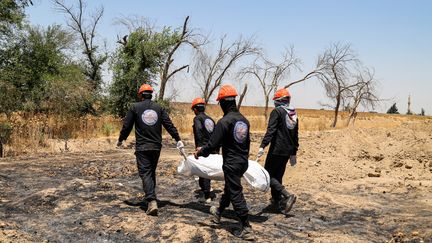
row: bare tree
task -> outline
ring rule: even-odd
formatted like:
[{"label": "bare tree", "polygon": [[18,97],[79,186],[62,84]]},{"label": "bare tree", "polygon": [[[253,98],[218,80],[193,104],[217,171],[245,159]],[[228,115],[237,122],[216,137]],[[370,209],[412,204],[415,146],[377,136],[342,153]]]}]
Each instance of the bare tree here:
[{"label": "bare tree", "polygon": [[268,116],[268,107],[270,99],[270,95],[275,92],[279,85],[282,80],[290,74],[292,68],[299,68],[300,60],[295,56],[293,47],[291,47],[283,53],[283,57],[281,63],[276,63],[269,60],[262,54],[256,59],[252,66],[243,70],[244,75],[250,75],[258,80],[263,92],[265,103],[264,115],[266,120]]},{"label": "bare tree", "polygon": [[173,70],[171,70],[171,65],[174,61],[173,57],[176,52],[182,44],[187,44],[191,46],[195,49],[202,45],[206,42],[202,35],[194,33],[194,30],[189,30],[188,25],[189,16],[187,16],[183,24],[182,30],[178,39],[173,45],[167,54],[160,73],[160,82],[159,99],[164,99],[166,84],[176,73],[181,71],[189,67],[189,65],[184,65]]},{"label": "bare tree", "polygon": [[335,112],[332,127],[336,127],[339,110],[343,102],[344,98],[350,91],[354,87],[358,84],[353,80],[352,70],[356,68],[360,63],[356,55],[349,44],[343,44],[337,43],[331,45],[320,57],[319,55],[317,66],[322,66],[322,70],[317,77],[321,82],[325,89],[327,97],[334,102],[333,108]]},{"label": "bare tree", "polygon": [[355,77],[356,85],[349,90],[347,97],[350,101],[348,102],[353,105],[349,105],[350,115],[347,124],[348,126],[351,122],[354,124],[357,114],[357,110],[360,105],[366,108],[370,108],[375,109],[376,105],[380,100],[377,95],[376,87],[378,82],[375,78],[374,71],[368,68],[364,68],[363,70],[359,70]]},{"label": "bare tree", "polygon": [[67,24],[73,31],[79,35],[84,49],[83,53],[86,57],[87,61],[85,65],[84,72],[91,82],[93,90],[97,90],[100,86],[102,81],[101,73],[102,65],[107,59],[107,54],[98,52],[98,46],[95,42],[96,33],[97,27],[104,13],[104,9],[102,6],[92,14],[89,21],[84,15],[85,7],[85,0],[78,0],[78,6],[66,5],[65,0],[52,0],[58,10],[62,12],[68,16],[69,20]]},{"label": "bare tree", "polygon": [[[318,61],[316,65],[315,69],[314,69],[306,74],[305,76],[297,80],[291,82],[284,86],[284,88],[288,89],[290,87],[296,84],[300,83],[317,76],[323,74],[323,72],[325,67],[322,63]],[[302,71],[300,67],[299,69],[301,71]]]},{"label": "bare tree", "polygon": [[223,78],[227,75],[238,61],[243,57],[258,53],[260,49],[255,44],[253,38],[245,39],[241,37],[237,40],[230,44],[226,44],[226,35],[220,39],[220,43],[215,56],[210,55],[210,48],[205,49],[201,48],[197,49],[197,52],[195,65],[194,76],[198,80],[202,95],[207,103],[214,92],[222,83]]}]

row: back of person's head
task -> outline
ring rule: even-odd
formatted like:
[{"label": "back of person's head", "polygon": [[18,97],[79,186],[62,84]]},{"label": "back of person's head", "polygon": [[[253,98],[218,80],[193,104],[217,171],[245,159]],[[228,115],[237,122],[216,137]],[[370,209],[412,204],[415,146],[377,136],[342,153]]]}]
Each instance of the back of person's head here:
[{"label": "back of person's head", "polygon": [[138,91],[138,96],[142,99],[152,99],[152,94],[154,90],[153,89],[149,84],[145,84],[141,85]]},{"label": "back of person's head", "polygon": [[194,110],[196,110],[198,112],[205,112],[205,105],[201,104],[196,105],[194,106]]}]

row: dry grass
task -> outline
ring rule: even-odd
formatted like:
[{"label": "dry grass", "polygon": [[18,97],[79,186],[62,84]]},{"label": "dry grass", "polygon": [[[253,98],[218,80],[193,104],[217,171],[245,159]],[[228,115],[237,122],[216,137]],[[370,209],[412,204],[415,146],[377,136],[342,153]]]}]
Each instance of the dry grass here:
[{"label": "dry grass", "polygon": [[[37,152],[42,149],[52,146],[51,140],[66,142],[71,139],[85,139],[105,137],[117,137],[119,131],[121,127],[121,119],[106,115],[101,117],[87,116],[79,118],[75,117],[62,117],[39,115],[32,115],[14,114],[11,119],[13,130],[11,142],[6,148],[6,155],[11,156],[33,152]],[[399,126],[403,123],[424,119],[432,119],[431,117],[380,114],[374,113],[359,113],[355,125],[357,127],[367,128],[376,127],[383,127],[387,128]],[[302,131],[314,131],[329,130],[333,117],[333,112],[324,110],[298,109],[300,129]],[[194,115],[188,103],[175,103],[171,118],[181,134],[190,135],[192,132],[192,123]],[[251,126],[251,131],[261,133],[265,131],[267,124],[263,116],[264,108],[260,107],[242,107],[241,112],[249,119]],[[216,120],[220,119],[223,114],[218,105],[208,105],[206,112]],[[339,118],[337,129],[345,128],[348,115],[346,112],[341,112]],[[0,116],[0,121],[6,119]]]},{"label": "dry grass", "polygon": [[55,116],[14,114],[9,121],[11,123],[13,130],[10,143],[6,148],[6,155],[11,156],[33,152],[37,152],[39,149],[49,147],[51,140],[61,140],[66,141],[78,138],[86,139],[103,136],[110,136],[120,129],[121,123],[120,119],[115,118],[111,116],[107,116],[97,117],[93,116],[77,117],[63,117]]},{"label": "dry grass", "polygon": [[[373,113],[360,113],[359,112],[354,126],[367,128],[374,127],[386,127],[386,128],[398,126],[402,123],[405,122],[424,119],[431,119],[431,117],[396,115]],[[332,129],[330,126],[333,120],[334,112],[329,110],[297,109],[299,119],[300,131],[319,131]],[[192,133],[192,122],[194,115],[190,108],[190,104],[184,103],[177,103],[175,106],[175,111],[172,117],[173,121],[179,129],[181,133]],[[264,107],[251,107],[246,106],[241,108],[242,114],[246,116],[250,122],[252,132],[263,132],[266,130],[267,122],[264,118]],[[218,105],[208,105],[206,112],[216,120],[220,119],[223,114]],[[346,128],[349,114],[346,112],[340,112],[336,129]],[[270,107],[269,112],[272,111]]]}]

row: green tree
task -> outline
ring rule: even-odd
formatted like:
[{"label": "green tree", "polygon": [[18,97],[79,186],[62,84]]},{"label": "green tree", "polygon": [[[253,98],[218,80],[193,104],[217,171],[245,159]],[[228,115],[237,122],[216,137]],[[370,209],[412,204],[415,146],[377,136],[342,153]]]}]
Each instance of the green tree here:
[{"label": "green tree", "polygon": [[17,110],[21,110],[35,112],[65,112],[69,113],[84,111],[83,103],[88,103],[89,97],[88,92],[89,88],[86,83],[86,79],[80,66],[68,57],[67,52],[73,50],[74,39],[71,33],[63,29],[59,25],[50,26],[45,29],[38,27],[27,27],[7,49],[0,56],[0,98],[2,111],[8,114]]},{"label": "green tree", "polygon": [[398,109],[396,105],[396,103],[395,103],[388,109],[387,114],[399,114]]},{"label": "green tree", "polygon": [[0,39],[10,34],[15,28],[21,27],[22,23],[25,18],[24,8],[33,3],[29,0],[1,0],[0,3]]},{"label": "green tree", "polygon": [[43,99],[41,106],[42,110],[46,113],[50,113],[64,115],[81,115],[87,112],[87,104],[93,100],[93,96],[91,86],[87,81],[85,76],[82,71],[81,67],[75,64],[69,64],[61,67],[59,75],[47,76],[43,89],[44,90]]},{"label": "green tree", "polygon": [[139,27],[129,34],[128,38],[124,38],[120,45],[115,52],[111,64],[111,68],[113,72],[113,81],[109,88],[111,112],[122,117],[125,115],[131,103],[137,101],[137,92],[140,85],[147,83],[154,85],[154,81],[159,73],[161,66],[163,66],[165,54],[169,51],[171,46],[179,39],[179,33],[165,26],[162,31],[158,32],[151,29]]}]

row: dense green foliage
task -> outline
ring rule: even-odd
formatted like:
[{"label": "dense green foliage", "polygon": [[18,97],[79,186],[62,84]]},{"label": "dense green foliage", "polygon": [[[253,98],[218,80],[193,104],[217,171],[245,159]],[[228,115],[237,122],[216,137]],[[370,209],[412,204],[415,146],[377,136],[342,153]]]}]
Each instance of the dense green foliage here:
[{"label": "dense green foliage", "polygon": [[[78,28],[67,30],[57,24],[46,28],[32,26],[25,22],[25,10],[32,2],[28,0],[1,0],[0,7],[0,111],[8,116],[14,111],[67,115],[79,115],[90,113],[109,111],[114,114],[124,116],[131,103],[137,101],[137,91],[142,84],[147,83],[155,86],[170,49],[176,44],[181,36],[179,31],[166,27],[157,32],[154,28],[142,27],[135,28],[111,56],[110,65],[113,72],[113,79],[107,90],[102,89],[101,67],[107,59],[107,54],[98,52],[98,46],[87,39],[93,36],[81,36],[76,32]],[[86,58],[81,58],[80,53],[83,53]],[[166,107],[168,102],[162,102]]]},{"label": "dense green foliage", "polygon": [[32,2],[28,0],[1,0],[0,3],[0,39],[2,39],[6,36],[11,34],[13,30],[20,27],[25,17],[24,8]]},{"label": "dense green foliage", "polygon": [[111,111],[115,114],[121,117],[125,115],[131,103],[137,101],[137,92],[141,84],[147,83],[154,85],[158,74],[164,60],[165,56],[169,49],[176,41],[179,37],[179,33],[168,28],[164,28],[161,32],[155,32],[151,29],[139,28],[130,33],[126,42],[119,46],[115,52],[111,64],[113,72],[113,81],[109,90]]},{"label": "dense green foliage", "polygon": [[59,113],[79,113],[85,111],[85,103],[90,102],[92,98],[88,91],[86,79],[78,63],[76,63],[66,54],[72,50],[74,41],[71,34],[57,25],[53,25],[44,29],[37,27],[27,27],[16,36],[13,41],[8,43],[0,57],[0,102],[0,109],[7,114],[17,110],[32,112]]}]

